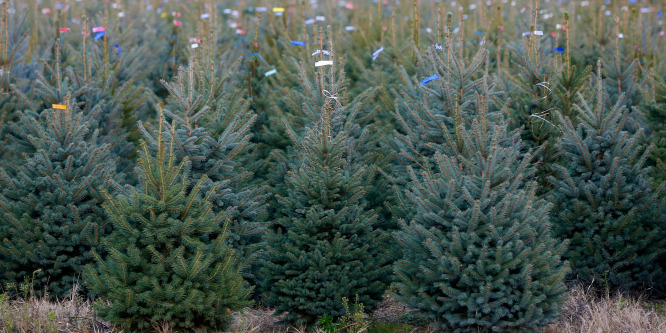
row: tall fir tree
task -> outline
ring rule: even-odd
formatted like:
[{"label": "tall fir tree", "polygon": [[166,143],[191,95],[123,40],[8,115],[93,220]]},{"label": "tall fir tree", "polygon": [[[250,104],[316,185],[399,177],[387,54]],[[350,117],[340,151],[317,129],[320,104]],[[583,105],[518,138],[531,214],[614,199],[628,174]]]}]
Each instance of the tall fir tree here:
[{"label": "tall fir tree", "polygon": [[488,51],[482,47],[472,57],[464,57],[464,48],[454,46],[454,37],[447,37],[442,45],[437,45],[429,48],[424,55],[417,53],[418,65],[417,76],[411,79],[405,70],[401,68],[402,84],[399,91],[393,93],[398,97],[395,102],[396,106],[394,115],[397,123],[392,143],[396,156],[393,178],[393,189],[398,203],[391,208],[397,217],[406,218],[413,212],[404,196],[403,192],[410,180],[408,167],[422,167],[425,160],[431,161],[436,152],[446,147],[445,142],[455,136],[453,128],[465,123],[469,124],[477,115],[476,94],[487,94],[489,111],[485,115],[489,118],[496,118],[500,116],[498,105],[501,96],[495,84],[488,75]]},{"label": "tall fir tree", "polygon": [[[402,165],[418,165],[424,157],[432,156],[453,133],[452,128],[463,122],[468,122],[475,117],[476,107],[476,94],[483,93],[484,84],[487,84],[489,97],[495,98],[499,93],[487,75],[488,65],[488,51],[482,47],[471,59],[465,59],[462,48],[455,48],[448,39],[443,45],[428,48],[425,55],[417,54],[418,63],[417,80],[408,77],[406,70],[400,70],[403,84],[395,95],[399,97],[396,103],[395,115],[398,124],[395,137],[394,149],[399,152],[398,157]],[[498,114],[492,104],[489,108],[494,111],[486,116],[490,117]]]},{"label": "tall fir tree", "polygon": [[649,133],[648,138],[653,147],[650,153],[648,164],[651,168],[650,173],[654,185],[658,186],[666,180],[666,80],[662,77],[656,74],[651,76],[651,82],[650,89],[643,92],[644,96],[640,108],[643,118],[647,124]]},{"label": "tall fir tree", "polygon": [[[357,163],[368,165],[371,171],[371,176],[366,178],[368,189],[366,196],[370,208],[378,210],[380,229],[391,230],[397,226],[389,210],[384,208],[387,202],[391,201],[390,192],[386,191],[387,179],[379,174],[389,172],[392,153],[383,135],[386,130],[379,127],[375,119],[375,109],[371,103],[378,89],[368,88],[354,97],[350,99],[348,79],[344,70],[345,58],[336,56],[337,52],[332,39],[332,31],[329,26],[329,40],[325,42],[322,30],[314,39],[315,48],[319,49],[297,65],[297,74],[292,78],[296,83],[295,87],[285,90],[283,101],[285,105],[284,110],[279,110],[280,117],[274,121],[280,121],[282,126],[282,135],[291,139],[294,145],[306,136],[307,129],[321,121],[321,110],[325,107],[330,107],[330,129],[333,134],[345,132],[349,140],[354,141],[354,149],[350,150],[347,158]],[[295,167],[300,148],[291,146],[280,149],[276,149],[271,153],[272,172],[268,179],[275,193],[285,196],[288,187],[284,180],[289,170]],[[320,61],[333,61],[332,65],[318,69],[314,65]],[[331,101],[337,102],[330,105]]]},{"label": "tall fir tree", "polygon": [[14,120],[18,106],[18,100],[12,90],[16,89],[20,90],[24,88],[29,81],[27,80],[29,70],[25,63],[26,61],[27,37],[25,17],[20,18],[15,15],[10,15],[8,2],[3,2],[0,11],[0,16],[1,20],[0,27],[0,140],[4,134],[2,131],[2,126],[7,123]]},{"label": "tall fir tree", "polygon": [[[191,188],[198,180],[205,179],[200,190],[209,193],[213,211],[222,214],[222,221],[230,220],[226,238],[241,257],[245,276],[251,278],[254,273],[252,268],[261,249],[263,233],[266,227],[265,216],[267,195],[264,188],[248,184],[253,175],[243,164],[251,147],[249,130],[257,116],[248,111],[248,103],[240,97],[240,93],[232,87],[227,87],[225,82],[238,67],[238,61],[225,68],[218,68],[212,63],[206,67],[194,61],[186,68],[180,70],[174,82],[164,83],[169,93],[164,110],[166,118],[162,135],[167,145],[173,140],[175,156],[178,162],[188,158],[191,164],[187,172]],[[140,124],[140,128],[153,151],[158,151],[157,135]],[[173,121],[175,128],[171,128],[169,120]]]},{"label": "tall fir tree", "polygon": [[25,127],[31,128],[33,132],[27,133],[26,138],[34,148],[34,152],[25,154],[12,170],[4,169],[0,173],[3,191],[0,195],[0,261],[3,268],[0,273],[0,280],[21,284],[27,278],[32,279],[34,272],[34,288],[40,296],[46,288],[55,297],[65,297],[79,280],[84,265],[92,261],[92,252],[101,245],[101,239],[112,230],[101,207],[104,200],[99,190],[109,190],[109,182],[117,179],[115,172],[115,161],[108,144],[99,144],[97,140],[99,131],[89,132],[89,125],[80,109],[71,106],[77,105],[66,98],[64,104],[67,109],[47,109],[40,116],[22,112],[18,121]]},{"label": "tall fir tree", "polygon": [[550,204],[535,196],[536,188],[532,160],[536,152],[523,153],[518,131],[508,132],[504,123],[492,124],[486,118],[488,95],[476,95],[477,114],[468,126],[463,123],[451,129],[455,134],[441,143],[432,163],[424,159],[422,169],[409,168],[411,182],[405,196],[413,210],[412,220],[402,220],[402,230],[395,236],[403,252],[403,258],[396,263],[396,297],[421,311],[429,321],[442,328],[463,332],[511,331],[545,326],[556,317],[565,298],[566,288],[563,281],[568,265],[560,258],[566,244],[551,236],[549,218]]},{"label": "tall fir tree", "polygon": [[[185,158],[178,164],[175,152],[175,141],[171,141],[168,147],[163,139],[161,124],[158,131],[156,152],[151,152],[147,144],[143,145],[137,170],[140,186],[127,190],[115,197],[105,192],[108,202],[104,207],[115,230],[105,241],[106,258],[102,258],[99,251],[94,253],[98,263],[86,266],[85,276],[88,287],[103,299],[95,305],[101,317],[131,331],[142,330],[159,325],[179,330],[201,328],[226,329],[232,320],[231,312],[251,304],[247,300],[250,290],[241,276],[238,257],[227,243],[225,232],[228,226],[222,213],[214,213],[210,199],[214,189],[204,196],[201,190],[205,176],[192,188],[188,176],[189,161]],[[164,121],[160,113],[160,124]]]},{"label": "tall fir tree", "polygon": [[[133,113],[141,108],[143,101],[141,91],[132,85],[131,74],[124,70],[120,70],[123,83],[114,75],[113,70],[117,66],[112,66],[108,58],[95,64],[86,48],[87,43],[84,36],[81,54],[76,57],[78,63],[84,63],[83,67],[63,65],[61,57],[64,53],[60,40],[56,40],[52,49],[54,60],[52,64],[48,62],[43,62],[43,71],[36,73],[32,88],[27,95],[18,89],[13,89],[21,101],[32,113],[39,114],[41,109],[63,101],[65,95],[69,95],[77,103],[76,107],[80,109],[89,123],[90,129],[99,131],[98,142],[110,144],[113,155],[118,157],[117,167],[119,172],[128,172],[134,164],[130,162],[136,149],[129,139],[130,134],[139,134],[133,126],[127,126],[127,121],[134,122]],[[21,136],[30,128],[18,128],[9,126],[5,129],[6,137],[7,151],[15,157],[26,151],[31,152],[35,149]],[[112,62],[122,69],[121,64],[136,70],[137,60],[123,61],[133,53],[117,54],[118,59]],[[104,37],[104,44],[108,43]]]},{"label": "tall fir tree", "polygon": [[296,143],[299,154],[286,178],[287,190],[284,196],[278,196],[279,206],[275,223],[275,231],[269,232],[267,239],[267,251],[261,274],[263,278],[262,289],[266,304],[275,307],[277,315],[286,313],[285,320],[298,325],[312,325],[322,316],[338,317],[345,314],[342,298],[353,299],[358,296],[358,300],[368,311],[376,308],[391,277],[389,265],[389,252],[385,247],[386,236],[377,226],[377,212],[368,207],[365,195],[368,190],[367,182],[372,175],[372,169],[353,158],[355,143],[344,130],[334,132],[332,124],[332,110],[338,102],[330,97],[324,106],[321,121],[307,128],[306,136]]},{"label": "tall fir tree", "polygon": [[557,146],[566,162],[555,166],[557,176],[549,178],[554,186],[550,199],[555,205],[553,217],[553,233],[557,238],[571,240],[566,256],[571,262],[574,275],[584,281],[604,282],[615,288],[630,289],[664,285],[663,271],[657,260],[666,250],[666,225],[662,212],[663,202],[659,197],[663,184],[656,189],[649,183],[648,170],[644,165],[651,149],[643,149],[639,146],[642,129],[631,135],[623,129],[627,116],[625,102],[621,95],[613,107],[608,108],[609,98],[603,87],[600,64],[595,95],[589,100],[581,98],[581,103],[575,106],[579,123],[576,127],[571,120],[563,115],[559,115],[563,135]]},{"label": "tall fir tree", "polygon": [[512,71],[503,73],[506,79],[504,90],[510,100],[510,109],[509,113],[510,125],[512,129],[520,129],[523,143],[526,149],[544,148],[538,150],[539,154],[536,158],[537,180],[540,186],[540,191],[546,191],[549,185],[547,178],[552,172],[551,165],[558,159],[557,152],[554,146],[559,134],[556,125],[554,110],[559,108],[558,100],[551,97],[560,77],[563,67],[558,61],[557,55],[552,52],[547,52],[542,44],[542,38],[532,32],[536,28],[532,28],[530,35],[522,38],[522,48],[518,49],[508,46],[513,55]]}]

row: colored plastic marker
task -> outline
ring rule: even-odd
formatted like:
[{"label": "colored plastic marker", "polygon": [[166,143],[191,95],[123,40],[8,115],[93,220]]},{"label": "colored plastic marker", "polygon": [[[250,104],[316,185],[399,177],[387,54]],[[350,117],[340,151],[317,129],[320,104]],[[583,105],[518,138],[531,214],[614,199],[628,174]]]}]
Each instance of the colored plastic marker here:
[{"label": "colored plastic marker", "polygon": [[302,41],[291,41],[290,44],[292,45],[305,46],[306,44],[306,42]]},{"label": "colored plastic marker", "polygon": [[58,109],[67,110],[67,106],[66,105],[56,104],[52,104],[52,108],[54,109]]},{"label": "colored plastic marker", "polygon": [[273,69],[265,73],[265,76],[269,76],[277,73],[277,70],[275,69]]},{"label": "colored plastic marker", "polygon": [[323,61],[319,61],[315,63],[315,67],[317,67],[329,65],[333,65],[333,61],[329,60],[325,60]]},{"label": "colored plastic marker", "polygon": [[313,52],[311,56],[314,56],[319,54],[322,53],[325,55],[330,56],[330,52],[326,50],[318,50],[314,52]]},{"label": "colored plastic marker", "polygon": [[372,59],[373,61],[376,60],[380,53],[384,51],[384,49],[385,48],[381,47],[373,53],[373,59]]},{"label": "colored plastic marker", "polygon": [[421,84],[422,86],[428,83],[433,80],[440,78],[441,77],[437,74],[427,78],[420,82],[420,86]]}]

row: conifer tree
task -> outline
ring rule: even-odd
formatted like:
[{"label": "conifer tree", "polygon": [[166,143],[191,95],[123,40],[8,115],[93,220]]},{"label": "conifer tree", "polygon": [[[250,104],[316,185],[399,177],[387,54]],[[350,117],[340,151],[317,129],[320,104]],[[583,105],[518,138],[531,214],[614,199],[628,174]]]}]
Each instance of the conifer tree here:
[{"label": "conifer tree", "polygon": [[[264,189],[247,184],[253,175],[243,165],[245,158],[251,148],[249,132],[256,116],[248,111],[248,103],[240,97],[238,91],[226,85],[227,78],[239,67],[238,61],[223,69],[212,63],[206,67],[194,61],[185,69],[181,69],[173,83],[163,82],[170,93],[164,111],[167,118],[172,120],[175,128],[171,129],[171,125],[165,119],[163,135],[166,144],[170,144],[173,139],[175,159],[179,162],[187,158],[191,164],[188,170],[188,178],[190,188],[200,180],[206,178],[201,185],[202,192],[209,193],[213,211],[222,214],[222,222],[230,221],[227,233],[227,240],[242,258],[242,267],[247,268],[253,265],[261,247],[261,241],[265,227],[266,194]],[[156,135],[140,124],[140,128],[153,151],[158,149]],[[250,277],[254,272],[244,270],[245,277]]]},{"label": "conifer tree", "polygon": [[320,317],[327,315],[335,318],[345,314],[342,298],[353,299],[358,296],[359,301],[368,311],[376,308],[391,277],[385,241],[385,234],[378,229],[376,211],[367,207],[365,195],[368,190],[367,183],[372,171],[369,167],[352,158],[355,143],[344,130],[334,131],[331,111],[336,101],[330,98],[323,108],[322,120],[308,129],[304,138],[297,142],[298,158],[292,165],[286,179],[287,189],[285,195],[277,197],[279,203],[275,231],[269,232],[264,266],[261,271],[263,295],[267,304],[275,308],[278,315],[286,312],[285,320],[298,325],[312,325]]},{"label": "conifer tree", "polygon": [[[449,136],[453,135],[452,129],[458,124],[474,119],[476,108],[475,94],[483,92],[484,83],[488,83],[488,95],[493,98],[499,94],[487,76],[488,51],[482,47],[471,59],[466,59],[462,54],[462,49],[454,48],[447,40],[442,46],[430,47],[424,56],[417,54],[419,65],[416,80],[409,78],[405,70],[401,70],[403,84],[400,88],[395,114],[398,124],[394,149],[399,152],[398,158],[403,165],[417,164],[421,163],[422,158],[434,155],[434,153]],[[489,108],[494,111],[486,116],[494,116],[496,110],[492,104]],[[430,81],[422,80],[438,75]]]},{"label": "conifer tree", "polygon": [[[345,132],[349,140],[353,141],[354,149],[349,150],[347,158],[357,163],[368,165],[371,171],[370,177],[366,178],[368,189],[366,195],[370,208],[379,210],[379,227],[384,230],[395,229],[396,224],[388,210],[383,208],[386,202],[391,200],[385,178],[379,175],[390,168],[389,163],[392,153],[383,136],[383,129],[379,128],[375,120],[374,106],[370,105],[376,93],[377,88],[370,88],[351,98],[348,92],[349,84],[344,69],[345,57],[336,57],[336,51],[332,38],[332,31],[329,26],[329,39],[325,44],[322,30],[313,40],[319,50],[306,61],[301,61],[297,66],[297,74],[293,79],[297,83],[295,87],[285,90],[283,101],[285,105],[284,110],[280,110],[280,117],[274,121],[280,121],[283,127],[282,135],[291,139],[293,143],[301,141],[307,133],[306,129],[321,121],[321,110],[331,102],[335,102],[330,105],[330,127],[333,134]],[[271,154],[273,173],[268,177],[275,193],[285,196],[287,187],[284,180],[288,171],[295,167],[299,148],[288,146],[283,149],[275,149]],[[313,66],[317,61],[333,61],[332,65],[319,69]]]},{"label": "conifer tree", "polygon": [[410,179],[407,167],[423,166],[424,161],[431,160],[436,152],[447,147],[444,143],[451,140],[455,135],[453,128],[465,123],[469,124],[477,113],[476,96],[479,92],[488,95],[489,110],[485,117],[496,118],[500,115],[496,106],[501,100],[495,84],[488,76],[488,51],[482,47],[472,56],[468,58],[463,55],[463,48],[453,47],[453,38],[447,38],[441,46],[430,47],[423,56],[417,52],[418,66],[416,78],[410,78],[404,69],[400,70],[402,84],[399,91],[393,93],[400,98],[396,100],[395,116],[397,124],[392,142],[393,147],[396,152],[396,165],[394,169],[393,190],[400,204],[391,208],[398,217],[405,218],[414,211],[409,208],[403,193]]},{"label": "conifer tree", "polygon": [[[99,131],[99,143],[110,143],[112,154],[118,157],[118,170],[124,172],[130,170],[132,165],[130,161],[135,149],[132,143],[128,141],[129,129],[122,126],[125,122],[124,116],[136,111],[142,104],[141,97],[136,95],[138,90],[134,87],[128,73],[121,71],[126,74],[121,78],[126,81],[121,84],[113,74],[111,65],[107,63],[97,64],[95,71],[90,68],[93,64],[85,48],[86,43],[84,39],[83,54],[78,57],[78,63],[89,64],[81,68],[61,64],[62,45],[58,39],[52,48],[55,55],[54,63],[43,62],[43,72],[37,72],[32,89],[28,95],[17,89],[13,89],[23,104],[34,114],[39,114],[41,107],[49,107],[62,101],[65,95],[70,95],[72,100],[77,102],[76,107],[80,109],[89,123],[90,129]],[[35,148],[23,137],[23,133],[31,129],[10,127],[5,129],[8,148],[8,152],[17,156],[24,152],[33,152]],[[128,67],[137,66],[135,59]],[[118,56],[124,59],[126,55],[122,54]]]},{"label": "conifer tree", "polygon": [[463,123],[453,128],[454,136],[439,144],[444,146],[436,152],[432,163],[424,160],[422,169],[409,168],[411,182],[405,196],[413,210],[411,220],[401,221],[402,229],[395,236],[403,252],[403,258],[395,264],[397,298],[418,309],[432,322],[443,328],[463,332],[482,332],[530,329],[548,324],[557,315],[564,300],[566,288],[562,282],[568,267],[560,258],[566,244],[551,237],[549,219],[550,204],[535,196],[534,168],[531,164],[536,152],[523,153],[518,131],[507,132],[505,123],[493,124],[486,118],[488,95],[477,95],[477,114],[468,125]]},{"label": "conifer tree", "polygon": [[[641,123],[640,114],[633,108],[642,102],[642,94],[639,92],[647,90],[649,82],[649,77],[648,72],[641,63],[641,59],[637,55],[638,42],[634,39],[634,43],[630,44],[621,40],[620,35],[620,21],[616,16],[615,23],[615,48],[609,49],[602,59],[602,63],[604,70],[603,76],[604,82],[603,87],[608,97],[605,102],[611,103],[611,101],[622,100],[626,109],[627,117],[623,125],[628,132],[635,133],[642,127],[646,127]],[[613,107],[613,104],[609,104],[605,107]]]},{"label": "conifer tree", "polygon": [[649,132],[649,140],[653,147],[650,153],[648,163],[651,167],[650,172],[653,182],[657,186],[666,180],[666,84],[666,80],[658,75],[652,75],[652,83],[650,89],[644,92],[643,102],[640,107],[644,118],[648,126]]},{"label": "conifer tree", "polygon": [[[20,109],[18,94],[25,90],[29,80],[32,64],[28,65],[26,60],[27,38],[25,17],[19,18],[15,15],[10,15],[9,10],[8,3],[4,2],[1,7],[0,34],[0,142],[4,141],[6,133],[6,124],[14,121]],[[8,165],[13,162],[12,157],[5,149],[0,150],[0,166]]]},{"label": "conifer tree", "polygon": [[[85,276],[87,284],[94,293],[103,298],[95,306],[101,317],[131,331],[147,329],[155,325],[167,326],[177,330],[209,327],[224,330],[232,320],[230,313],[250,304],[247,300],[250,290],[240,275],[238,258],[227,243],[225,234],[228,224],[223,219],[223,214],[214,212],[210,199],[214,189],[204,196],[201,190],[205,176],[194,186],[189,186],[187,157],[178,164],[175,152],[175,140],[167,147],[159,126],[155,152],[151,152],[147,144],[143,145],[137,170],[140,185],[114,197],[105,192],[108,202],[104,207],[115,231],[105,240],[106,259],[100,256],[101,252],[95,252],[96,265],[86,265]],[[164,121],[160,113],[160,124]]]},{"label": "conifer tree", "polygon": [[623,129],[627,116],[622,95],[613,107],[607,108],[609,97],[603,88],[600,66],[595,94],[591,100],[581,98],[581,103],[576,106],[579,124],[575,127],[569,118],[559,114],[563,135],[558,147],[566,162],[555,166],[557,176],[549,178],[554,185],[551,200],[555,205],[553,217],[553,233],[557,238],[571,240],[566,257],[570,260],[575,276],[584,281],[594,281],[623,289],[632,289],[663,284],[663,273],[656,259],[665,252],[666,230],[659,197],[663,184],[657,190],[649,183],[648,170],[644,165],[651,149],[643,149],[639,146],[642,129],[631,135]]},{"label": "conifer tree", "polygon": [[555,121],[554,110],[559,108],[558,100],[552,95],[560,77],[563,67],[557,60],[557,56],[550,52],[545,51],[540,37],[531,32],[529,36],[522,38],[522,48],[518,49],[508,46],[512,52],[514,61],[512,71],[507,71],[503,74],[507,79],[505,90],[510,100],[510,125],[512,129],[520,129],[523,142],[527,149],[536,149],[543,146],[535,160],[537,167],[537,180],[541,187],[541,191],[545,190],[548,185],[547,177],[552,173],[551,166],[558,158],[554,144],[559,133],[556,127]]},{"label": "conifer tree", "polygon": [[92,261],[91,252],[100,246],[102,238],[110,232],[110,226],[101,207],[103,198],[99,191],[109,189],[109,182],[116,179],[114,159],[110,152],[110,145],[97,143],[98,131],[89,132],[89,125],[80,109],[71,106],[77,105],[66,98],[64,104],[68,109],[47,109],[40,116],[25,112],[20,114],[19,123],[34,130],[26,135],[26,139],[34,148],[34,152],[24,154],[22,161],[15,163],[15,167],[0,171],[0,177],[3,190],[0,196],[0,263],[3,268],[0,273],[0,280],[21,284],[25,278],[32,278],[34,271],[34,288],[40,295],[47,288],[52,296],[65,297],[78,280],[84,265]]}]

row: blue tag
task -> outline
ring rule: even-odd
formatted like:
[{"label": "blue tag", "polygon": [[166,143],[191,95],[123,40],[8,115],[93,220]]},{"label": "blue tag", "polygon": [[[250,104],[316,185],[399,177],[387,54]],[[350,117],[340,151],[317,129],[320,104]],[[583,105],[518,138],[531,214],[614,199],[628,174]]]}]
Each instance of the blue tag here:
[{"label": "blue tag", "polygon": [[99,32],[97,32],[94,38],[95,42],[96,41],[100,39],[105,36],[105,32],[103,31]]},{"label": "blue tag", "polygon": [[422,81],[421,81],[420,85],[424,85],[433,80],[440,78],[440,76],[436,74],[437,75],[434,75],[425,79]]},{"label": "blue tag", "polygon": [[564,52],[565,50],[565,49],[560,47],[556,47],[555,50],[556,51],[560,52]]},{"label": "blue tag", "polygon": [[305,46],[306,44],[306,42],[302,41],[291,41],[290,44],[292,45]]},{"label": "blue tag", "polygon": [[258,57],[262,60],[264,60],[262,56],[258,53],[252,53],[251,56],[256,56]]},{"label": "blue tag", "polygon": [[662,17],[662,13],[660,10],[657,14],[657,17],[660,18]]},{"label": "blue tag", "polygon": [[114,47],[117,48],[117,54],[120,55],[121,53],[121,49],[118,44],[114,44]]}]

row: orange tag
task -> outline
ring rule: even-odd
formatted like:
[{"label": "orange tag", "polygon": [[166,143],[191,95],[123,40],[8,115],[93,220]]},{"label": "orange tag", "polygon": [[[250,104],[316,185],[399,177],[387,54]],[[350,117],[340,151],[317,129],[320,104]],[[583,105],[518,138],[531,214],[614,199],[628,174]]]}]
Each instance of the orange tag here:
[{"label": "orange tag", "polygon": [[52,104],[52,108],[55,109],[59,109],[66,110],[67,108],[67,106],[65,105],[56,104]]}]

